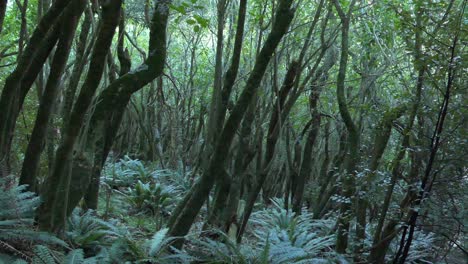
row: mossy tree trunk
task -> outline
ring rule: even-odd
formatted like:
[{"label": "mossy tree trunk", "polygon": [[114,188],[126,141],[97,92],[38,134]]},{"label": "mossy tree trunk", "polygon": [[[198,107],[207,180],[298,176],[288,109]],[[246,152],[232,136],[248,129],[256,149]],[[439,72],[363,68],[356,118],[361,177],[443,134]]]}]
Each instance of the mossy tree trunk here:
[{"label": "mossy tree trunk", "polygon": [[[215,123],[214,127],[208,126],[208,129],[213,130],[220,130],[223,126],[231,92],[237,77],[240,61],[244,31],[247,6],[247,0],[241,0],[239,4],[238,17],[235,39],[233,52],[230,66],[225,75],[218,100],[211,102],[216,105],[215,107],[215,111],[211,117]],[[208,219],[208,225],[221,225],[220,219],[220,215],[226,205],[232,179],[225,173],[218,178],[216,191],[213,208]]]},{"label": "mossy tree trunk", "polygon": [[[206,199],[216,179],[218,172],[224,170],[224,164],[229,155],[229,150],[236,132],[247,110],[249,105],[254,98],[273,53],[288,29],[294,15],[294,10],[291,9],[292,0],[281,0],[275,15],[275,20],[270,33],[256,60],[254,67],[238,100],[224,126],[221,133],[214,152],[210,160],[208,168],[202,175],[198,182],[194,185],[194,189],[184,204],[179,204],[178,207],[182,207],[179,214],[172,216],[172,225],[168,233],[172,236],[181,237],[185,236],[188,232]],[[176,247],[181,247],[183,240],[181,239],[176,242]]]},{"label": "mossy tree trunk", "polygon": [[74,147],[81,129],[85,120],[85,116],[93,99],[96,90],[101,80],[108,52],[119,20],[121,8],[122,0],[108,1],[102,5],[102,18],[98,34],[91,57],[90,66],[85,80],[71,114],[70,119],[64,130],[64,136],[56,152],[54,166],[51,171],[45,182],[45,190],[43,194],[44,201],[39,208],[39,227],[43,230],[59,233],[64,226],[65,222],[68,203],[63,201],[68,201],[68,191],[71,177],[67,167],[71,165]]},{"label": "mossy tree trunk", "polygon": [[0,163],[7,169],[3,171],[9,171],[10,167],[10,153],[12,140],[17,119],[26,95],[41,69],[46,59],[57,41],[58,34],[49,33],[56,23],[60,18],[64,10],[71,0],[57,0],[44,15],[39,22],[31,36],[26,46],[18,60],[16,68],[7,78],[4,85],[0,99]]},{"label": "mossy tree trunk", "polygon": [[352,217],[351,206],[351,200],[354,193],[356,168],[358,163],[360,135],[349,111],[345,95],[345,84],[349,50],[349,31],[351,19],[351,14],[356,1],[351,1],[346,14],[338,0],[332,0],[342,23],[341,28],[341,47],[340,64],[337,79],[337,97],[340,115],[345,125],[348,132],[348,138],[345,162],[345,169],[342,182],[342,192],[343,200],[340,206],[340,215],[338,221],[336,248],[336,252],[344,254],[348,246],[348,237],[350,222]]},{"label": "mossy tree trunk", "polygon": [[67,63],[78,22],[85,7],[86,1],[81,0],[70,5],[64,14],[65,21],[60,28],[60,35],[56,50],[51,65],[50,73],[44,90],[42,96],[38,110],[36,119],[29,143],[27,147],[20,178],[19,184],[29,184],[28,188],[31,192],[35,190],[36,179],[40,156],[42,152],[50,122],[52,112],[59,88],[61,78],[64,70]]},{"label": "mossy tree trunk", "polygon": [[381,121],[376,128],[374,137],[373,148],[369,165],[369,173],[365,176],[364,180],[361,184],[357,200],[356,219],[357,223],[356,230],[356,238],[355,253],[356,257],[361,258],[364,248],[365,233],[367,224],[367,212],[369,201],[367,195],[370,185],[374,183],[381,158],[385,151],[386,147],[391,135],[392,126],[394,121],[404,114],[407,109],[407,105],[402,105],[391,109],[384,113]]},{"label": "mossy tree trunk", "polygon": [[4,19],[5,17],[7,5],[7,0],[0,0],[0,35],[2,32]]},{"label": "mossy tree trunk", "polygon": [[[136,69],[124,74],[104,89],[98,98],[98,103],[94,112],[91,117],[89,129],[86,134],[86,141],[82,156],[89,158],[89,163],[93,165],[91,172],[91,180],[90,185],[86,188],[85,201],[86,207],[90,209],[96,209],[99,189],[99,177],[104,163],[114,140],[122,119],[125,110],[133,93],[137,92],[162,74],[166,58],[166,30],[169,14],[169,8],[170,0],[157,1],[151,22],[148,58]],[[124,53],[122,46],[118,49],[120,49],[121,70],[129,69],[129,62]],[[76,199],[77,203],[81,197],[81,193],[75,193]]]},{"label": "mossy tree trunk", "polygon": [[89,33],[91,28],[92,20],[92,14],[90,9],[86,10],[84,15],[84,19],[81,25],[81,28],[77,43],[76,44],[76,61],[74,64],[70,79],[64,93],[63,104],[62,113],[61,111],[62,119],[62,126],[65,126],[69,120],[70,113],[72,108],[75,97],[76,91],[78,87],[81,76],[86,64],[87,52],[86,52]]}]

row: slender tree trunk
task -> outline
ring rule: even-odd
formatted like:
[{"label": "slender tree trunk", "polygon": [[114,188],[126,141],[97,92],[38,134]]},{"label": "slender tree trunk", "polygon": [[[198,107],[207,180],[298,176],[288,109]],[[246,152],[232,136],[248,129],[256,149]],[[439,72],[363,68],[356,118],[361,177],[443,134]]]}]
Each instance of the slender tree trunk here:
[{"label": "slender tree trunk", "polygon": [[85,1],[82,0],[70,7],[65,13],[66,21],[61,27],[59,40],[51,66],[49,77],[42,96],[35,123],[25,155],[19,183],[20,185],[27,184],[30,191],[34,191],[40,157],[42,152],[50,122],[52,112],[58,91],[61,78],[65,68],[71,48],[73,39],[77,26],[77,24],[85,6]]},{"label": "slender tree trunk", "polygon": [[226,0],[217,0],[217,40],[216,45],[215,66],[215,70],[214,83],[211,103],[210,106],[207,136],[208,142],[207,146],[208,154],[205,158],[208,162],[212,149],[214,149],[221,128],[223,124],[218,123],[221,105],[222,84],[223,66],[223,35],[225,23],[226,5]]},{"label": "slender tree trunk", "polygon": [[[181,237],[187,234],[197,215],[208,195],[216,178],[217,173],[224,169],[224,164],[228,156],[229,150],[237,129],[250,103],[256,94],[260,83],[263,77],[272,55],[287,30],[295,12],[291,8],[292,1],[288,0],[281,0],[277,10],[274,24],[265,44],[257,58],[254,68],[248,79],[245,87],[239,98],[220,135],[215,151],[212,156],[208,168],[194,187],[194,190],[185,204],[179,204],[178,207],[183,207],[179,214],[171,216],[176,220],[172,220],[173,224],[170,228],[169,233],[172,236]],[[176,242],[176,246],[181,248],[183,240],[181,239]]]},{"label": "slender tree trunk", "polygon": [[[283,113],[289,111],[289,109],[284,109],[285,102],[296,81],[296,77],[298,76],[300,66],[298,61],[292,61],[289,66],[282,85],[280,91],[278,91],[277,98],[271,113],[268,131],[266,138],[265,154],[262,163],[262,168],[254,185],[254,187],[249,194],[247,200],[244,212],[241,218],[242,220],[241,225],[238,231],[237,238],[239,242],[247,225],[248,220],[253,209],[254,204],[261,190],[269,172],[269,166],[274,156],[276,143],[277,143],[283,123],[282,122]],[[259,157],[262,157],[262,153],[258,152]]]},{"label": "slender tree trunk", "polygon": [[24,0],[22,5],[18,0],[16,0],[19,9],[21,14],[21,20],[19,37],[18,42],[18,60],[21,56],[23,51],[24,45],[24,43],[27,37],[27,12],[28,0]]},{"label": "slender tree trunk", "polygon": [[[168,20],[170,0],[157,1],[151,24],[148,56],[142,65],[135,70],[124,74],[104,89],[98,98],[98,103],[90,121],[90,127],[86,134],[87,139],[83,155],[88,158],[90,164],[94,159],[94,165],[92,169],[92,178],[89,186],[86,188],[85,201],[86,207],[92,209],[96,209],[99,189],[99,178],[101,170],[109,152],[119,127],[125,110],[130,100],[132,94],[138,91],[162,74],[166,58],[166,29]],[[121,54],[121,70],[129,69],[130,63],[127,59],[125,54]],[[72,194],[77,197],[74,201],[79,201],[81,194]],[[121,49],[120,53],[125,52]]]},{"label": "slender tree trunk", "polygon": [[121,0],[114,0],[102,5],[102,19],[98,35],[91,58],[90,67],[86,78],[70,117],[70,120],[66,126],[64,133],[63,139],[56,152],[56,159],[51,173],[45,182],[44,201],[39,209],[39,225],[41,229],[57,233],[62,229],[65,223],[67,208],[68,194],[70,179],[67,168],[72,160],[72,152],[76,141],[95,92],[101,80],[106,58],[119,20],[121,7]]},{"label": "slender tree trunk", "polygon": [[[441,135],[443,131],[445,119],[448,112],[448,108],[452,87],[455,77],[455,57],[457,56],[456,51],[460,30],[454,37],[453,42],[450,48],[451,53],[450,62],[448,63],[447,78],[447,82],[443,100],[439,113],[436,125],[431,140],[430,153],[423,177],[420,186],[417,197],[415,201],[415,210],[411,210],[409,221],[406,223],[409,228],[408,237],[405,241],[401,256],[401,258],[398,253],[393,263],[404,264],[409,254],[416,226],[416,222],[419,215],[419,208],[423,202],[423,199],[431,192],[433,184],[435,180],[435,174],[431,176],[431,173],[440,144]],[[460,25],[461,23],[461,15],[460,17]],[[402,239],[403,242],[404,235]]]},{"label": "slender tree trunk", "polygon": [[62,125],[63,129],[69,121],[70,114],[81,75],[86,64],[86,54],[85,54],[87,43],[92,21],[92,14],[90,9],[85,11],[84,19],[81,26],[81,29],[76,46],[76,54],[75,61],[70,79],[70,80],[65,91],[62,113],[62,118],[63,120]]},{"label": "slender tree trunk", "polygon": [[48,37],[47,34],[61,16],[62,12],[71,0],[57,0],[39,22],[18,61],[16,68],[7,78],[4,85],[0,99],[0,164],[4,164],[5,171],[9,171],[10,167],[10,151],[17,117],[18,117],[24,98],[39,72],[52,48],[55,44],[58,35],[53,38]]},{"label": "slender tree trunk", "polygon": [[347,157],[345,160],[345,174],[343,178],[343,189],[342,193],[344,201],[341,203],[337,234],[336,249],[338,253],[345,254],[348,246],[348,237],[350,222],[352,217],[351,206],[351,199],[354,192],[355,176],[355,172],[358,161],[359,142],[360,136],[355,124],[349,112],[345,96],[345,85],[349,48],[349,30],[352,10],[355,2],[354,0],[350,3],[347,14],[343,11],[341,5],[338,0],[334,0],[333,2],[341,20],[342,25],[341,30],[341,48],[340,65],[337,80],[337,96],[340,115],[344,122],[348,132],[347,153]]},{"label": "slender tree trunk", "polygon": [[[252,127],[255,117],[255,111],[257,107],[257,101],[253,100],[250,104],[245,117],[242,123],[242,127],[240,133],[238,150],[235,159],[232,178],[232,183],[230,184],[228,193],[229,195],[227,203],[223,213],[224,230],[228,233],[235,239],[238,229],[238,214],[237,216],[238,206],[241,195],[242,182],[247,168],[255,156],[255,153],[252,148],[252,142],[249,143],[249,139],[252,131]],[[235,225],[235,229],[231,230],[231,225]]]},{"label": "slender tree trunk", "polygon": [[[319,95],[316,94],[312,100],[311,104],[313,108],[313,114],[311,126],[305,145],[302,157],[301,167],[297,178],[296,187],[294,191],[294,197],[292,210],[298,215],[301,214],[302,203],[305,185],[310,174],[312,169],[312,152],[315,141],[318,135],[320,124],[320,115],[316,109],[316,106]],[[315,93],[319,93],[319,91],[312,91]]]},{"label": "slender tree trunk", "polygon": [[3,28],[3,24],[6,12],[7,4],[7,0],[0,0],[0,35],[2,32]]},{"label": "slender tree trunk", "polygon": [[[246,13],[247,5],[247,0],[241,0],[239,6],[237,27],[234,45],[234,49],[231,60],[231,64],[225,75],[225,76],[219,100],[215,102],[217,104],[216,108],[216,112],[213,117],[214,122],[216,122],[217,130],[223,126],[230,96],[238,72],[242,47],[243,36]],[[220,225],[220,215],[226,203],[231,183],[231,179],[228,174],[224,173],[218,178],[213,208],[207,222],[209,224],[216,224]]]},{"label": "slender tree trunk", "polygon": [[293,210],[297,215],[301,213],[303,194],[306,183],[312,168],[312,161],[311,159],[313,147],[317,136],[319,132],[321,116],[317,109],[317,105],[322,89],[329,77],[328,72],[336,62],[336,58],[334,50],[323,47],[324,50],[328,50],[325,59],[323,66],[316,72],[314,80],[311,86],[312,90],[310,96],[309,102],[312,115],[311,125],[312,127],[309,133],[303,152],[301,166],[298,174],[295,180],[294,189],[291,190],[293,194]]},{"label": "slender tree trunk", "polygon": [[416,86],[415,97],[411,107],[411,109],[406,127],[403,133],[403,137],[401,147],[397,153],[392,163],[392,174],[390,184],[387,189],[380,217],[375,231],[373,237],[373,245],[368,259],[370,263],[378,263],[379,260],[384,259],[389,245],[394,236],[386,238],[391,241],[387,243],[380,243],[384,238],[382,229],[387,230],[388,234],[391,227],[395,228],[392,220],[388,222],[384,229],[384,225],[387,213],[398,177],[400,173],[400,165],[410,144],[410,136],[419,107],[421,99],[424,80],[425,70],[426,70],[421,61],[422,57],[421,18],[420,6],[416,8],[420,11],[417,11],[416,22],[419,26],[415,27],[415,58],[414,67],[418,74]]},{"label": "slender tree trunk", "polygon": [[357,261],[361,261],[364,247],[365,234],[367,222],[367,209],[369,202],[367,201],[367,197],[364,197],[367,193],[369,189],[368,187],[373,183],[377,174],[377,170],[379,166],[380,160],[383,155],[390,138],[393,122],[397,119],[407,110],[407,105],[401,105],[389,110],[385,112],[381,121],[376,129],[373,144],[374,148],[371,155],[372,158],[369,165],[369,173],[365,177],[364,181],[361,186],[357,201],[356,218],[357,216],[355,253]]}]

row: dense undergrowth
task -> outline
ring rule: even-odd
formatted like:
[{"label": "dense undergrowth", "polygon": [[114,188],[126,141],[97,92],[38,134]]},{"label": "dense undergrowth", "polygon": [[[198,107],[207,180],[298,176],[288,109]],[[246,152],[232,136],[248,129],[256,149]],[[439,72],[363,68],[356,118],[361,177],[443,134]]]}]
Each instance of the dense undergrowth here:
[{"label": "dense undergrowth", "polygon": [[[252,216],[249,227],[242,243],[238,245],[232,235],[223,233],[219,230],[210,230],[208,235],[202,229],[202,219],[207,213],[205,209],[187,237],[184,250],[177,250],[171,247],[172,237],[167,236],[166,222],[176,203],[189,189],[194,179],[191,174],[183,174],[177,171],[159,170],[151,166],[146,166],[140,161],[126,157],[116,163],[107,164],[101,179],[101,192],[99,212],[76,209],[68,220],[66,230],[60,238],[53,235],[37,231],[34,226],[33,213],[41,200],[32,193],[24,191],[24,186],[17,187],[13,177],[1,180],[0,201],[7,206],[0,208],[0,263],[279,263],[351,263],[348,256],[338,254],[334,251],[336,215],[329,215],[324,219],[315,219],[306,207],[299,216],[284,208],[284,201],[277,198],[272,199],[271,205],[266,208],[258,206]],[[428,263],[435,247],[431,233],[418,233],[408,263]],[[397,238],[394,246],[390,246],[390,250],[397,250]]]}]

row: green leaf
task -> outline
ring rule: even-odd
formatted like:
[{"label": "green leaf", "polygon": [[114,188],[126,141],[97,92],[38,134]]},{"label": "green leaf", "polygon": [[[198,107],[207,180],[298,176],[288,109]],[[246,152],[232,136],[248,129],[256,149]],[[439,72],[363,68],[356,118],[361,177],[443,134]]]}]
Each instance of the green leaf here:
[{"label": "green leaf", "polygon": [[195,20],[199,23],[201,27],[206,28],[209,24],[209,20],[202,17],[198,15],[194,15]]},{"label": "green leaf", "polygon": [[165,228],[160,230],[154,234],[152,240],[149,242],[151,243],[150,246],[149,255],[154,257],[161,248],[165,237],[169,229],[167,228]]},{"label": "green leaf", "polygon": [[64,261],[65,264],[79,264],[83,263],[84,259],[84,253],[82,249],[75,249],[67,254]]},{"label": "green leaf", "polygon": [[187,24],[192,25],[193,25],[197,22],[196,21],[192,19],[188,19],[186,20]]}]

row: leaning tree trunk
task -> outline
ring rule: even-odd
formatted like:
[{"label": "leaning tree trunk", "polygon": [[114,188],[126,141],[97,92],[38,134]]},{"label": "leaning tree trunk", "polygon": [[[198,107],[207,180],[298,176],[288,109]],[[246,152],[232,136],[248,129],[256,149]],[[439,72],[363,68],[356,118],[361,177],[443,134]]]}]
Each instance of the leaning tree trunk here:
[{"label": "leaning tree trunk", "polygon": [[86,52],[88,37],[90,30],[92,22],[92,14],[90,9],[85,11],[84,19],[81,25],[80,35],[76,44],[76,50],[75,61],[69,81],[64,93],[63,105],[62,112],[62,125],[64,126],[68,123],[74,100],[77,88],[79,84],[80,78],[85,67],[86,63],[86,58],[89,53]]},{"label": "leaning tree trunk", "polygon": [[15,69],[7,78],[4,85],[0,99],[0,163],[6,168],[5,172],[10,170],[10,155],[11,143],[13,138],[16,121],[22,106],[24,99],[32,84],[43,65],[45,60],[55,44],[58,34],[54,40],[47,37],[48,33],[61,16],[62,13],[71,0],[57,0],[43,17],[42,17],[30,38],[27,45],[19,59]]},{"label": "leaning tree trunk", "polygon": [[[158,1],[154,10],[150,32],[149,49],[147,60],[135,70],[128,72],[120,77],[112,83],[100,94],[96,108],[91,118],[89,129],[86,134],[87,139],[82,156],[87,159],[89,164],[93,163],[91,171],[92,178],[89,185],[84,185],[84,189],[78,190],[74,195],[72,207],[80,200],[83,194],[82,192],[87,190],[85,197],[85,204],[87,208],[96,209],[99,189],[99,178],[102,167],[106,159],[119,127],[125,110],[130,100],[132,94],[138,91],[162,74],[166,58],[166,29],[168,20],[170,0]],[[128,62],[122,64],[129,68]]]},{"label": "leaning tree trunk", "polygon": [[61,143],[56,152],[56,158],[51,173],[45,182],[45,190],[43,194],[44,201],[39,208],[39,227],[43,230],[54,232],[59,232],[63,227],[65,223],[67,208],[68,194],[70,178],[67,168],[72,160],[73,151],[77,138],[85,120],[85,116],[88,110],[96,90],[101,80],[107,55],[119,20],[119,16],[121,9],[122,0],[116,0],[102,4],[102,20],[91,58],[90,66],[84,83],[70,117],[70,120],[64,130],[64,135]]},{"label": "leaning tree trunk", "polygon": [[[231,60],[231,64],[225,75],[225,76],[219,100],[212,103],[217,103],[215,115],[212,117],[215,123],[216,130],[222,127],[224,122],[230,95],[235,81],[237,77],[239,67],[242,48],[245,21],[247,5],[247,0],[241,0],[239,6],[237,26],[233,52]],[[219,221],[221,212],[222,212],[228,197],[230,186],[232,179],[224,172],[223,177],[219,177],[217,183],[218,185],[214,201],[213,208],[207,222],[209,225],[216,224],[221,224]],[[212,129],[210,126],[208,129]]]},{"label": "leaning tree trunk", "polygon": [[[187,234],[202,206],[208,196],[219,171],[224,170],[224,164],[228,156],[229,150],[238,127],[250,103],[256,94],[257,91],[273,53],[288,29],[294,15],[294,10],[291,9],[292,0],[281,0],[278,7],[272,29],[267,39],[256,60],[255,65],[247,81],[244,89],[240,96],[238,101],[234,107],[232,112],[222,130],[214,152],[210,160],[208,168],[202,175],[200,179],[194,186],[194,190],[189,194],[190,198],[186,199],[186,203],[178,205],[180,213],[172,216],[172,226],[170,226],[169,235],[177,237],[182,237]],[[176,247],[182,247],[183,240],[181,239],[176,242]]]},{"label": "leaning tree trunk", "polygon": [[58,92],[60,81],[68,59],[77,25],[87,1],[80,0],[70,5],[63,15],[67,18],[61,26],[59,41],[55,52],[46,86],[43,92],[35,123],[28,146],[26,151],[20,178],[19,184],[28,184],[28,190],[35,191],[36,177],[40,158],[46,137],[56,96]]}]

